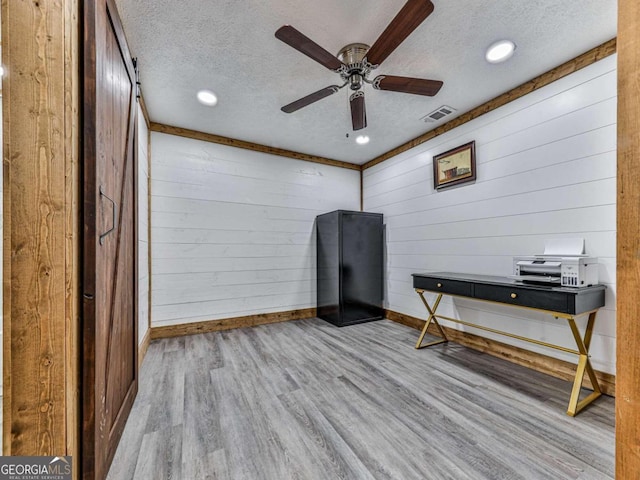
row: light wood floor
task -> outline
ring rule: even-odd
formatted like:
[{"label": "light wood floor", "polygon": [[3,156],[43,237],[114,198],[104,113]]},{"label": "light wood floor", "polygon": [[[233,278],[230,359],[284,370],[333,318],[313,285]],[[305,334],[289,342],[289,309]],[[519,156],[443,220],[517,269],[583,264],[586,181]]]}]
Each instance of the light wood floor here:
[{"label": "light wood floor", "polygon": [[109,474],[109,480],[132,479],[229,479],[233,480],[344,479],[491,479],[595,479],[614,478],[614,398],[602,397],[575,418],[565,415],[571,384],[454,344],[415,351],[417,331],[386,320],[341,328],[313,319],[152,342],[142,367],[140,389]]}]

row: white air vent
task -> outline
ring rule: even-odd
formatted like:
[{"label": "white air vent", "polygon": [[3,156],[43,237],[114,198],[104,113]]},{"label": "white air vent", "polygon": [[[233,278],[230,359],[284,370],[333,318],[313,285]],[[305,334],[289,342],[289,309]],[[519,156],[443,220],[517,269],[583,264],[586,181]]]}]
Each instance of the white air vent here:
[{"label": "white air vent", "polygon": [[449,115],[450,115],[457,110],[449,106],[444,105],[430,113],[420,119],[425,122],[435,122]]}]

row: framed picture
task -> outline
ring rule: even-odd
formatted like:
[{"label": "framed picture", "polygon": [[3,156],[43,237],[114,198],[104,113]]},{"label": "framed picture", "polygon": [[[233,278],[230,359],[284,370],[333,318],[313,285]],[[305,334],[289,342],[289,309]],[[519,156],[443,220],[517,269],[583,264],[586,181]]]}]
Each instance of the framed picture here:
[{"label": "framed picture", "polygon": [[473,141],[433,157],[434,181],[434,189],[439,190],[475,180],[476,176],[475,147],[475,141]]}]

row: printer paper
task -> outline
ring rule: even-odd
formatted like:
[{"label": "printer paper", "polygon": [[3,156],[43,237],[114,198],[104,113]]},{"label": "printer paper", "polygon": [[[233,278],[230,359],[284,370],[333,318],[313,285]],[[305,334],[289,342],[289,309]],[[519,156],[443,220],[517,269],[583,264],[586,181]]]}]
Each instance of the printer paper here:
[{"label": "printer paper", "polygon": [[544,255],[565,256],[583,255],[585,253],[584,238],[562,238],[558,239],[550,239],[545,241]]}]

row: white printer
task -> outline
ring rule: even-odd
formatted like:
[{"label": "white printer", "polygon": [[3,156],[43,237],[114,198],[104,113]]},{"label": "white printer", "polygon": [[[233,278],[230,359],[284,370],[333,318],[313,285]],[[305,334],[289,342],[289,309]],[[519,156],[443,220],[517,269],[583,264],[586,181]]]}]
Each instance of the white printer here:
[{"label": "white printer", "polygon": [[510,277],[523,282],[549,284],[570,287],[583,287],[598,284],[598,259],[584,254],[584,239],[554,239],[545,242],[545,250],[543,254],[530,256],[518,256],[513,258],[513,268],[514,274]]}]

